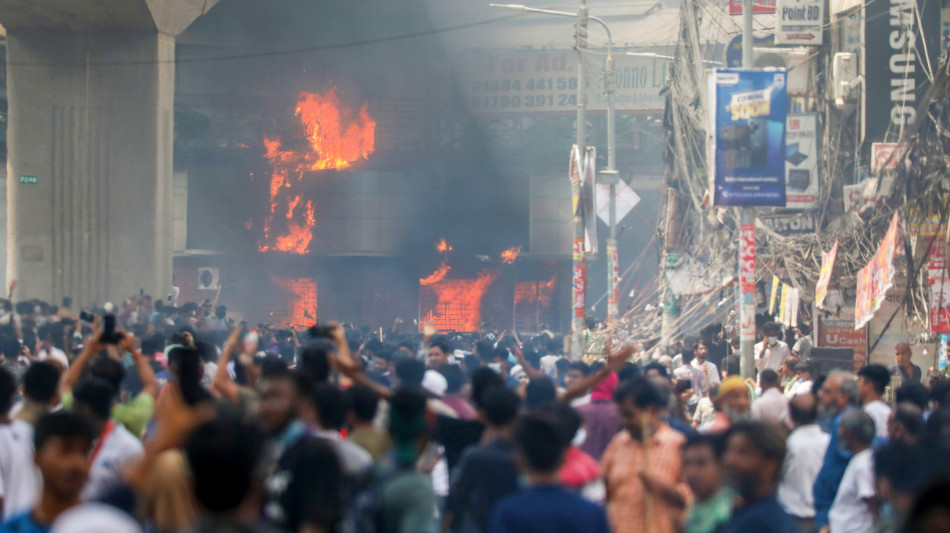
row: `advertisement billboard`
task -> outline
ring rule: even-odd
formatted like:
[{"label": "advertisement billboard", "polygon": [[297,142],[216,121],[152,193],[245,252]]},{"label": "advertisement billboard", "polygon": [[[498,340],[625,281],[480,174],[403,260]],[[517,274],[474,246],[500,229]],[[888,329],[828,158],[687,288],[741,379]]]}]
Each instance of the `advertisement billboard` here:
[{"label": "advertisement billboard", "polygon": [[711,195],[715,206],[771,206],[786,207],[785,169],[786,154],[785,135],[787,112],[786,70],[763,71],[739,69],[716,69],[709,73],[710,108],[710,130],[709,143]]},{"label": "advertisement billboard", "polygon": [[814,207],[818,196],[820,176],[818,158],[817,126],[818,122],[816,114],[795,114],[788,116],[786,128],[786,145],[785,164],[786,186],[786,208],[791,209],[809,209]]}]

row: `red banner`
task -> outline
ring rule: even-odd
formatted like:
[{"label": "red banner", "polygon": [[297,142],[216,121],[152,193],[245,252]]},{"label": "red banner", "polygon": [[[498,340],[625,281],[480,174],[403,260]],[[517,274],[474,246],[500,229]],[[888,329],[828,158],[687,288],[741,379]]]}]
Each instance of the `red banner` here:
[{"label": "red banner", "polygon": [[584,256],[584,238],[575,238],[573,242],[573,254],[574,258],[573,279],[573,309],[575,318],[584,318],[586,301],[585,300],[586,268]]},{"label": "red banner", "polygon": [[746,224],[739,227],[739,266],[740,292],[743,294],[754,294],[755,290],[756,260],[756,241],[755,228],[754,224]]},{"label": "red banner", "polygon": [[[776,4],[775,0],[753,0],[753,14],[759,14],[776,13]],[[729,11],[730,15],[741,15],[743,11],[743,0],[729,0]]]}]

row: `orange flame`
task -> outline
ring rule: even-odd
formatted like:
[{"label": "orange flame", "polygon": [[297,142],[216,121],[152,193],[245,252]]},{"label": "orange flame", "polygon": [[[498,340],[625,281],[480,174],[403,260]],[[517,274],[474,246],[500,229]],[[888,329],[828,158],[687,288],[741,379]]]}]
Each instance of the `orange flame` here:
[{"label": "orange flame", "polygon": [[431,285],[442,281],[451,269],[451,267],[444,260],[440,265],[438,269],[428,276],[419,280],[420,285]]},{"label": "orange flame", "polygon": [[556,274],[551,279],[545,282],[539,282],[529,281],[517,282],[515,288],[515,307],[521,307],[537,304],[543,310],[549,309],[551,305],[556,279]]},{"label": "orange flame", "polygon": [[286,315],[278,317],[277,325],[285,327],[306,327],[315,323],[317,308],[317,282],[311,278],[285,279],[278,278],[271,276],[272,280],[284,294],[290,297],[286,307]]},{"label": "orange flame", "polygon": [[513,264],[517,259],[522,249],[520,246],[508,249],[502,252],[500,256],[504,264]]},{"label": "orange flame", "polygon": [[477,331],[481,323],[481,302],[490,285],[499,277],[499,271],[481,271],[476,279],[446,280],[427,285],[420,295],[423,307],[420,313],[424,318],[419,322],[432,321],[438,330],[453,330],[465,332]]},{"label": "orange flame", "polygon": [[448,251],[453,251],[453,247],[447,243],[447,242],[444,238],[436,243],[436,250],[441,253],[450,252]]},{"label": "orange flame", "polygon": [[[299,95],[295,115],[300,119],[309,148],[304,151],[295,151],[284,147],[280,139],[264,138],[263,143],[266,150],[264,156],[271,166],[270,193],[270,210],[263,226],[263,238],[258,247],[261,252],[276,251],[304,254],[308,252],[315,223],[315,213],[312,201],[303,202],[299,194],[292,194],[296,185],[302,183],[304,172],[329,169],[344,169],[361,159],[366,159],[374,150],[375,129],[376,123],[367,112],[367,104],[363,105],[357,113],[343,107],[335,91],[332,87],[325,95],[303,92]],[[279,212],[286,218],[287,233],[283,235],[272,235],[272,223]]]}]

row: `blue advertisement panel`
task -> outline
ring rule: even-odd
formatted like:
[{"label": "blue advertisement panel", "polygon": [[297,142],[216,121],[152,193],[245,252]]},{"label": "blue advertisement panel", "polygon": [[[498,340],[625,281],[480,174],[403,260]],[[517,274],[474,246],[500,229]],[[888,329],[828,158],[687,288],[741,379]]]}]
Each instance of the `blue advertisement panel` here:
[{"label": "blue advertisement panel", "polygon": [[773,206],[784,207],[786,203],[785,178],[786,157],[785,134],[787,109],[786,70],[761,71],[737,69],[716,69],[709,73],[710,107],[710,172],[713,206]]}]

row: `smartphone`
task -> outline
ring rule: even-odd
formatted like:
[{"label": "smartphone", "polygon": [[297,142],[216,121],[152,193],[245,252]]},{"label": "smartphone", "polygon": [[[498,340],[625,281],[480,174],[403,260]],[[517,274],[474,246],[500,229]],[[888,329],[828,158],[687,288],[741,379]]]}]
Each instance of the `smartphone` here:
[{"label": "smartphone", "polygon": [[259,336],[257,329],[251,329],[244,339],[244,350],[246,353],[255,354],[258,352]]},{"label": "smartphone", "polygon": [[100,342],[104,344],[117,344],[120,340],[116,333],[116,318],[114,314],[106,314],[103,318],[103,331],[100,338]]},{"label": "smartphone", "polygon": [[91,323],[95,321],[95,315],[88,311],[83,310],[82,312],[81,310],[79,317],[81,321],[92,324]]}]

